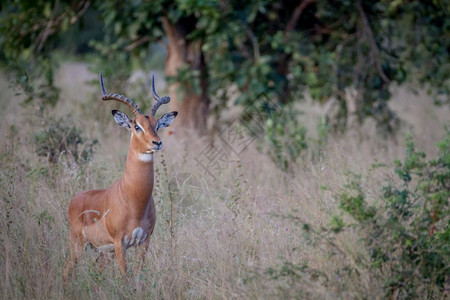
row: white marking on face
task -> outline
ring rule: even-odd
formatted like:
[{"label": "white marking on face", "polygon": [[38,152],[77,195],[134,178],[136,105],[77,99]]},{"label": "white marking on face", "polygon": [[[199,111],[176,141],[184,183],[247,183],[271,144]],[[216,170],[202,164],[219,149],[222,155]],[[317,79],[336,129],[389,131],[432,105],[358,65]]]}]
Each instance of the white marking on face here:
[{"label": "white marking on face", "polygon": [[136,124],[140,129],[141,130],[145,133],[146,132],[142,126],[137,122],[136,123]]},{"label": "white marking on face", "polygon": [[140,153],[139,156],[139,160],[143,162],[152,162],[153,160],[153,153]]}]

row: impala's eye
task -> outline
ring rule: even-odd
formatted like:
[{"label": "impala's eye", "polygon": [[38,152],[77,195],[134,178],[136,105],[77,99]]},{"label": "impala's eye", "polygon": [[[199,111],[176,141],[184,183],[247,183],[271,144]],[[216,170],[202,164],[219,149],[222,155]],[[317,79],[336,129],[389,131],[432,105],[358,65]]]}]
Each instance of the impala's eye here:
[{"label": "impala's eye", "polygon": [[142,129],[138,126],[140,125],[135,124],[134,127],[134,128],[137,132],[141,130]]}]

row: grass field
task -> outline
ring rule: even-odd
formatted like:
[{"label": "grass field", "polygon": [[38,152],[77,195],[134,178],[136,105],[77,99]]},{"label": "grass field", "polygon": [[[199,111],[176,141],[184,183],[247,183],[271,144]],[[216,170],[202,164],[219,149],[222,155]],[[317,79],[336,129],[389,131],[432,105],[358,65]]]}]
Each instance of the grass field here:
[{"label": "grass field", "polygon": [[[70,200],[78,191],[106,187],[123,173],[130,134],[115,124],[109,112],[118,105],[100,102],[98,90],[85,81],[97,79],[82,63],[68,63],[59,68],[56,84],[61,88],[61,99],[55,108],[41,112],[36,105],[23,106],[21,96],[15,94],[6,75],[1,74],[0,151],[0,299],[7,299],[119,299],[144,297],[148,299],[208,299],[279,298],[342,299],[383,298],[383,286],[370,271],[361,269],[356,273],[343,270],[348,264],[358,268],[357,258],[364,255],[356,232],[346,231],[333,240],[334,245],[311,242],[302,232],[302,222],[318,228],[328,225],[333,215],[339,214],[337,196],[346,182],[348,172],[361,173],[363,183],[375,202],[380,191],[377,182],[390,171],[373,170],[374,163],[391,165],[393,161],[404,156],[404,135],[411,133],[418,147],[431,157],[437,154],[435,144],[443,138],[450,119],[449,107],[435,107],[430,97],[420,91],[416,94],[405,87],[394,88],[391,106],[403,122],[397,136],[387,139],[378,137],[371,122],[366,122],[359,133],[351,132],[339,138],[330,138],[320,155],[303,154],[289,173],[282,173],[264,152],[259,150],[255,141],[238,155],[224,149],[226,157],[221,163],[219,173],[211,167],[208,174],[196,161],[211,142],[209,137],[184,136],[161,134],[165,148],[155,156],[156,183],[154,193],[157,209],[157,223],[144,264],[135,257],[135,249],[128,250],[129,280],[123,280],[115,260],[101,272],[96,261],[99,255],[92,249],[87,250],[76,267],[72,279],[64,289],[62,271],[68,251],[67,207]],[[76,147],[77,155],[57,154],[50,163],[49,156],[38,156],[40,149],[36,139],[45,129],[68,124],[82,131],[83,143]],[[308,129],[308,135],[313,139],[323,108],[307,101],[299,105],[305,113],[299,117]],[[99,141],[93,147],[93,154],[86,159],[80,154],[95,140]],[[342,253],[332,253],[335,245]],[[296,266],[308,265],[303,269]]]}]

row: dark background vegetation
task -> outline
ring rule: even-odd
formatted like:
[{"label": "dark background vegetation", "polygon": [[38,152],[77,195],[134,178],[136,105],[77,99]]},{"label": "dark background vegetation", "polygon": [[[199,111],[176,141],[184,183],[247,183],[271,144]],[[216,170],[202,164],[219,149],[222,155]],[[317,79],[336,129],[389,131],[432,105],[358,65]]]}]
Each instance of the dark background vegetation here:
[{"label": "dark background vegetation", "polygon": [[[391,94],[389,87],[406,81],[426,87],[436,98],[437,104],[448,104],[450,90],[448,78],[450,73],[449,59],[450,37],[449,4],[445,1],[249,1],[99,1],[81,1],[10,1],[1,7],[1,43],[3,60],[16,75],[19,83],[30,98],[40,97],[51,104],[58,100],[58,94],[53,85],[54,69],[53,51],[59,50],[77,55],[93,54],[102,60],[105,76],[126,77],[156,54],[155,42],[164,45],[166,52],[165,74],[170,77],[170,86],[177,85],[183,92],[177,93],[169,87],[172,98],[183,100],[173,102],[184,109],[183,126],[192,126],[202,133],[205,129],[208,112],[222,109],[232,92],[240,93],[234,104],[243,105],[265,101],[266,97],[273,98],[284,105],[300,100],[306,90],[315,101],[325,102],[333,97],[335,107],[328,123],[334,130],[341,131],[348,127],[348,120],[355,116],[358,122],[368,117],[374,118],[381,130],[390,132],[396,128],[396,117],[387,105]],[[353,100],[346,99],[345,90],[350,87],[357,89]],[[39,77],[46,79],[39,87],[34,84]],[[218,100],[211,106],[211,97]]]}]

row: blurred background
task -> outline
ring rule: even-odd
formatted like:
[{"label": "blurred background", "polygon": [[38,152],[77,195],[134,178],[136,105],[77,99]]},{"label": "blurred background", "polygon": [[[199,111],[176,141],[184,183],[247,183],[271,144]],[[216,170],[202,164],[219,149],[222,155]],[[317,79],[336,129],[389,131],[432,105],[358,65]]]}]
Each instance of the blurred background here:
[{"label": "blurred background", "polygon": [[[450,233],[449,225],[450,5],[447,1],[416,1],[412,0],[344,1],[312,0],[286,1],[265,0],[233,1],[190,0],[118,1],[15,0],[0,3],[0,148],[0,242],[1,298],[132,298],[144,295],[153,298],[362,298],[441,298],[450,288],[448,273]],[[156,178],[155,197],[159,217],[146,263],[142,266],[136,258],[133,283],[125,288],[113,265],[102,273],[95,266],[96,255],[93,251],[80,263],[74,283],[63,289],[60,274],[67,250],[67,205],[72,196],[83,189],[105,188],[123,174],[130,134],[114,124],[110,109],[126,109],[118,104],[101,101],[98,74],[102,71],[108,92],[125,94],[147,112],[152,104],[150,77],[155,73],[158,95],[169,95],[172,101],[160,111],[178,110],[179,114],[174,123],[160,134],[165,146],[155,161]]]}]

